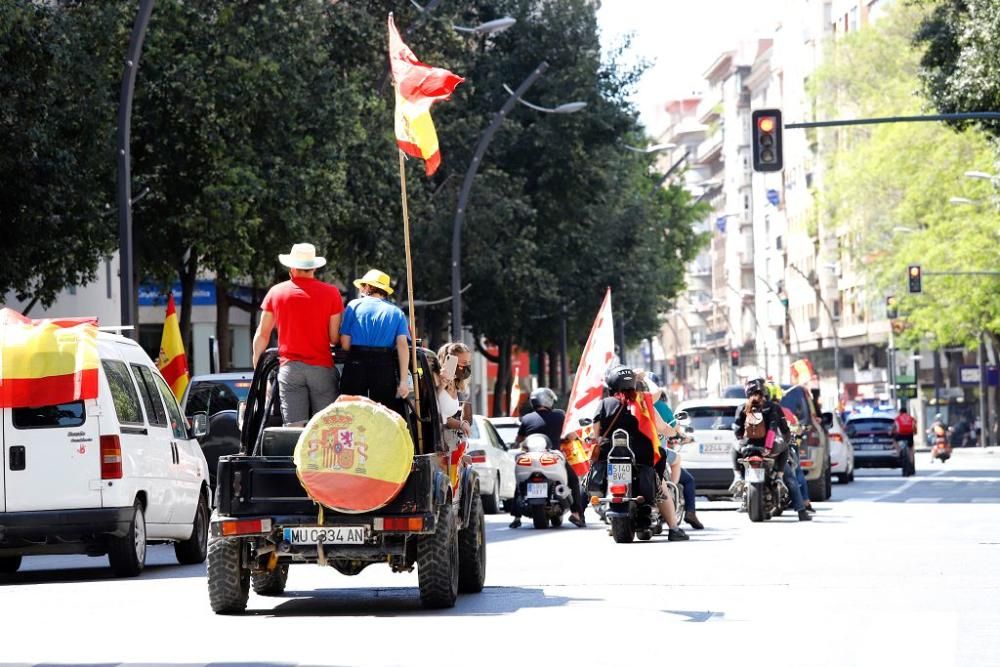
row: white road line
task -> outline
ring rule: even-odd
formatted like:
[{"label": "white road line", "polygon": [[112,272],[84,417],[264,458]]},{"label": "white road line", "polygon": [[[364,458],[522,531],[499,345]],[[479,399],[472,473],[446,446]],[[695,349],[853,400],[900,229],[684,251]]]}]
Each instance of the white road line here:
[{"label": "white road line", "polygon": [[909,498],[904,501],[906,503],[939,503],[944,499],[940,498]]},{"label": "white road line", "polygon": [[1000,497],[996,497],[992,498],[973,498],[970,503],[985,504],[1000,504]]},{"label": "white road line", "polygon": [[909,478],[899,486],[891,491],[867,500],[870,502],[879,502],[887,498],[900,494],[916,484],[932,477],[936,477],[944,474],[945,471],[941,470],[929,475],[919,476],[914,476]]}]

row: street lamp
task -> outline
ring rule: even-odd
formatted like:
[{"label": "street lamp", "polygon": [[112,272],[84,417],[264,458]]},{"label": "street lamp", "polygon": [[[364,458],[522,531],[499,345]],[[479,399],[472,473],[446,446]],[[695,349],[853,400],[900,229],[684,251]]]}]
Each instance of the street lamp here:
[{"label": "street lamp", "polygon": [[975,170],[973,171],[967,171],[963,174],[967,177],[970,178],[985,180],[991,180],[989,181],[997,180],[1000,176],[992,174],[982,171]]},{"label": "street lamp", "polygon": [[[534,110],[545,113],[563,114],[574,113],[580,111],[587,106],[587,103],[578,101],[562,104],[552,108],[540,106],[529,102],[517,96],[517,101],[523,105]],[[507,84],[503,84],[503,88],[511,95],[516,94]]]},{"label": "street lamp", "polygon": [[[839,403],[841,395],[840,343],[839,336],[836,324],[840,318],[835,318],[825,299],[824,299],[817,286],[813,286],[815,292],[830,320],[834,341],[834,360],[836,380],[836,402]],[[795,271],[807,281],[812,287],[812,280],[802,272],[800,268],[793,264],[787,265]],[[828,267],[831,265],[824,265]]]},{"label": "street lamp", "polygon": [[969,198],[963,197],[954,196],[949,198],[949,203],[956,205],[979,205],[983,203],[978,200],[974,200]]},{"label": "street lamp", "polygon": [[[522,102],[521,97],[548,68],[549,64],[543,60],[513,92],[505,84],[504,88],[511,94],[496,114],[480,138],[462,184],[453,226],[451,255],[452,297],[452,338],[456,341],[461,340],[462,330],[461,259],[461,233],[473,181],[489,144],[499,127],[517,102]],[[580,102],[574,102],[549,109],[528,104],[531,108],[550,113],[571,113],[583,109],[587,104]]]},{"label": "street lamp", "polygon": [[492,20],[473,27],[466,27],[453,24],[452,28],[459,32],[480,35],[485,35],[499,33],[511,27],[516,23],[516,19],[507,16],[501,18]]},{"label": "street lamp", "polygon": [[663,143],[661,144],[656,144],[644,147],[637,147],[629,145],[622,145],[625,149],[636,153],[645,154],[649,154],[667,150],[673,150],[678,146],[673,143]]}]

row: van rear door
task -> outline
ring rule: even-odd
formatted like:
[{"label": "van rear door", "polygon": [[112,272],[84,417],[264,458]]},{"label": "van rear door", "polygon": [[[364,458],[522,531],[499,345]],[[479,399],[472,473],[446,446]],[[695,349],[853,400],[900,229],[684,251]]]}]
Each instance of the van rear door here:
[{"label": "van rear door", "polygon": [[98,400],[90,400],[26,408],[11,408],[2,410],[5,512],[93,508],[101,508],[101,466]]}]

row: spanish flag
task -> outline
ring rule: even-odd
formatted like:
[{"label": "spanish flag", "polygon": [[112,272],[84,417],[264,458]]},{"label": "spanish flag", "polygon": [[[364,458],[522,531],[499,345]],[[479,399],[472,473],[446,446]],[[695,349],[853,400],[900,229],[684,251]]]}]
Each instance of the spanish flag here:
[{"label": "spanish flag", "polygon": [[93,318],[73,318],[33,320],[12,309],[0,309],[0,408],[38,407],[96,398],[98,394],[99,370],[99,358],[97,348],[97,321]]},{"label": "spanish flag", "polygon": [[188,366],[172,292],[168,298],[166,316],[164,323],[159,356],[157,360],[157,366],[167,383],[171,388],[175,396],[180,400],[189,382]]},{"label": "spanish flag", "polygon": [[628,401],[628,409],[631,415],[638,421],[639,429],[650,441],[653,446],[653,458],[654,464],[658,463],[661,457],[659,450],[659,441],[655,423],[654,410],[652,396],[647,392],[638,392],[634,401]]},{"label": "spanish flag", "polygon": [[391,12],[388,19],[389,41],[389,56],[396,94],[395,122],[395,132],[399,148],[406,154],[425,160],[425,169],[428,177],[435,172],[441,161],[437,136],[429,111],[434,102],[448,98],[459,83],[465,80],[447,70],[429,66],[418,61],[413,52],[403,42],[394,24]]},{"label": "spanish flag", "polygon": [[793,385],[804,385],[809,383],[817,377],[813,365],[809,359],[799,359],[791,365],[791,381]]}]

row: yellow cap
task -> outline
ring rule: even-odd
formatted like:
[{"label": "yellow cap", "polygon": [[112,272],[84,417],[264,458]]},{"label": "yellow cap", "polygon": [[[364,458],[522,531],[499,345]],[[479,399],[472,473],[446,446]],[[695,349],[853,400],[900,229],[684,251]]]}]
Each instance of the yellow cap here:
[{"label": "yellow cap", "polygon": [[393,294],[393,289],[390,285],[390,277],[385,273],[376,269],[371,269],[361,278],[355,280],[353,284],[360,289],[361,285],[367,284],[383,291],[389,295]]}]

